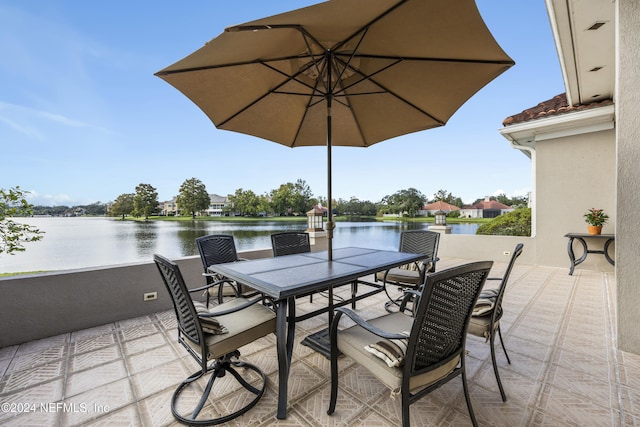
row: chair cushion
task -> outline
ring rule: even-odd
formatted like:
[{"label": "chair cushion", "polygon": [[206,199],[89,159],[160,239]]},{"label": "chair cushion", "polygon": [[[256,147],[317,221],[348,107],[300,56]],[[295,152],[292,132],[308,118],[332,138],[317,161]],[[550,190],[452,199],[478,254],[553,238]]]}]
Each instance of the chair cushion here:
[{"label": "chair cushion", "polygon": [[493,310],[498,293],[498,290],[494,289],[483,289],[479,296],[474,308],[472,316],[482,316],[489,313]]},{"label": "chair cushion", "polygon": [[[364,349],[367,345],[380,341],[380,337],[367,331],[361,327],[356,325],[338,332],[338,349],[345,355],[351,358],[359,364],[365,366],[384,384],[392,390],[397,391],[401,386],[404,367],[389,367],[385,361]],[[411,330],[414,318],[402,313],[393,313],[368,321],[373,325],[388,332],[398,333]],[[431,371],[410,378],[410,389],[414,390],[431,384],[444,377],[457,367],[460,361],[458,357]]]},{"label": "chair cushion", "polygon": [[[223,286],[223,296],[227,297],[230,296],[235,296],[235,292],[234,287],[227,283],[225,283],[221,286]],[[210,296],[217,298],[218,294],[218,289],[220,285],[216,285],[211,287],[206,291],[208,291]]]},{"label": "chair cushion", "polygon": [[[417,286],[421,285],[420,274],[419,270],[413,270],[403,269],[399,267],[391,268],[386,275],[386,282],[395,282]],[[378,272],[376,276],[378,280],[385,280],[385,272]]]},{"label": "chair cushion", "polygon": [[476,316],[476,317],[485,315],[485,314],[489,313],[493,310],[494,306],[495,299],[479,297],[474,307],[473,311],[472,316]]},{"label": "chair cushion", "polygon": [[[375,343],[365,346],[365,350],[373,354],[385,362],[390,367],[396,367],[404,365],[404,359],[407,347],[407,339],[383,339]],[[409,336],[409,331],[402,331],[403,335]]]},{"label": "chair cushion", "polygon": [[[258,339],[270,333],[275,333],[276,321],[276,314],[271,310],[259,303],[257,303],[236,312],[218,317],[224,324],[229,333],[219,335],[205,334],[205,344],[208,348],[208,359],[216,359]],[[240,305],[245,303],[247,299],[241,298],[236,299],[214,307],[209,311],[213,313],[220,310],[226,310]],[[193,343],[189,342],[196,351],[200,351],[199,346]]]},{"label": "chair cushion", "polygon": [[205,333],[214,334],[225,334],[229,332],[226,327],[222,325],[218,319],[214,317],[205,317],[201,315],[207,315],[211,313],[204,303],[194,301],[194,306],[198,315],[202,328]]},{"label": "chair cushion", "polygon": [[[486,338],[488,341],[491,336],[491,320],[497,295],[497,290],[491,289],[487,290],[483,290],[478,300],[479,304],[481,299],[487,300],[491,307],[488,310],[487,307],[481,307],[476,311],[478,305],[477,303],[469,323],[469,324],[467,333],[472,335]],[[499,322],[502,316],[502,310],[499,310],[496,316],[493,326],[493,330],[496,330],[499,326]]]}]

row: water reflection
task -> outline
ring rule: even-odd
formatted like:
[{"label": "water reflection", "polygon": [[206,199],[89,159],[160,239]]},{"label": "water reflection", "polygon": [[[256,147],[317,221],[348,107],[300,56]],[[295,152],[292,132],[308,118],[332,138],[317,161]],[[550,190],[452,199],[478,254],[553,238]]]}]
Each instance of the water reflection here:
[{"label": "water reflection", "polygon": [[152,222],[135,222],[135,229],[134,238],[138,252],[138,253],[148,255],[153,253],[154,251],[158,236],[157,229]]},{"label": "water reflection", "polygon": [[[0,273],[81,268],[102,266],[150,260],[154,253],[160,253],[170,258],[198,255],[195,238],[209,234],[232,234],[235,238],[238,251],[271,248],[270,234],[281,231],[304,230],[307,222],[252,221],[248,222],[185,221],[153,221],[145,222],[121,221],[108,218],[30,218],[19,221],[33,225],[46,232],[44,240],[25,244],[27,251],[14,255],[0,254]],[[405,230],[422,229],[429,226],[424,223],[384,222],[337,222],[334,238],[334,248],[357,246],[395,250],[399,243],[399,233]],[[474,234],[478,224],[455,224],[451,233],[464,234]]]}]

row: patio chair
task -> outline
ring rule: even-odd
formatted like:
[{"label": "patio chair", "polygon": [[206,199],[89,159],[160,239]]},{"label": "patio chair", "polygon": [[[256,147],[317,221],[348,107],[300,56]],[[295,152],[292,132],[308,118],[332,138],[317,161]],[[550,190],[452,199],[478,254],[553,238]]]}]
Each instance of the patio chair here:
[{"label": "patio chair", "polygon": [[500,326],[500,320],[503,314],[502,303],[507,283],[511,272],[516,260],[521,254],[523,250],[523,243],[518,243],[513,251],[508,265],[502,277],[489,277],[487,281],[500,281],[498,288],[489,288],[483,289],[477,302],[469,326],[468,333],[475,336],[484,337],[490,343],[492,364],[502,399],[505,403],[507,399],[499,375],[495,351],[495,333],[497,330],[501,345],[508,363],[511,364],[502,336]]},{"label": "patio chair", "polygon": [[[266,376],[257,366],[241,361],[239,348],[275,331],[276,325],[276,316],[274,312],[259,303],[261,298],[250,300],[240,297],[209,310],[204,304],[192,300],[177,264],[161,256],[156,254],[154,260],[172,300],[176,315],[178,327],[178,341],[196,361],[200,365],[200,369],[184,380],[174,392],[171,401],[171,411],[176,420],[189,425],[211,425],[225,423],[245,413],[257,403],[264,393],[266,385]],[[228,372],[249,392],[240,401],[244,403],[242,407],[230,413],[220,413],[218,406],[214,407],[208,399],[216,379],[224,377]],[[190,402],[193,395],[202,393],[198,403],[191,414],[183,415],[178,412],[177,406],[183,408]],[[200,420],[199,415],[207,401],[211,406],[206,412],[214,412],[219,417]],[[201,390],[197,380],[210,373],[208,381]],[[179,396],[186,389],[191,390],[184,399],[186,403],[179,401]]]},{"label": "patio chair", "polygon": [[274,257],[288,255],[311,252],[309,234],[305,232],[291,231],[293,232],[284,232],[276,233],[271,235],[272,248]]},{"label": "patio chair", "polygon": [[425,256],[423,260],[410,264],[398,267],[382,272],[376,274],[375,279],[383,281],[383,288],[389,300],[385,304],[385,309],[390,313],[399,306],[403,298],[402,294],[398,297],[392,297],[389,292],[388,285],[395,285],[399,287],[401,291],[408,289],[417,289],[424,283],[426,272],[435,272],[436,263],[439,259],[437,256],[440,234],[439,233],[426,230],[413,230],[409,231],[403,231],[400,236],[399,252],[403,252],[424,254]]},{"label": "patio chair", "polygon": [[[271,235],[272,247],[274,257],[288,255],[311,252],[311,248],[309,234],[306,232],[290,231],[292,232],[284,232],[276,233]],[[351,283],[352,291],[352,298],[354,298],[357,292],[357,282]],[[333,297],[323,292],[317,292],[320,294],[328,298]],[[310,302],[313,302],[313,294],[309,294]],[[355,299],[352,303],[352,308],[355,308]]]},{"label": "patio chair", "polygon": [[[208,272],[208,267],[213,264],[244,261],[244,259],[238,257],[233,235],[215,234],[217,235],[209,235],[196,238],[196,242],[204,269],[204,274],[208,290],[206,294],[206,303],[209,307],[210,297],[215,296],[220,304],[224,302],[224,296],[232,295],[250,297],[256,294],[253,290],[241,284],[227,280],[223,277],[217,274]],[[216,286],[219,281],[221,286]],[[225,290],[225,284],[229,285]],[[229,287],[232,291],[226,291]]]},{"label": "patio chair", "polygon": [[[335,412],[338,388],[338,356],[340,352],[368,370],[391,390],[391,397],[401,394],[402,416],[402,426],[410,426],[409,405],[456,377],[461,375],[466,403],[473,425],[477,425],[473,411],[466,378],[465,345],[467,331],[473,308],[493,262],[484,261],[471,263],[448,269],[427,276],[424,287],[419,290],[408,290],[398,312],[392,313],[367,321],[351,310],[342,307],[337,309],[330,331],[331,347],[331,393],[328,414]],[[412,295],[416,298],[414,317],[404,314],[405,304]],[[337,330],[342,315],[348,316],[356,324],[348,328]]]},{"label": "patio chair", "polygon": [[[274,257],[305,253],[311,252],[311,248],[309,234],[305,232],[291,231],[289,232],[284,232],[276,233],[271,235],[272,249]],[[313,294],[309,294],[310,302],[313,302]]]}]

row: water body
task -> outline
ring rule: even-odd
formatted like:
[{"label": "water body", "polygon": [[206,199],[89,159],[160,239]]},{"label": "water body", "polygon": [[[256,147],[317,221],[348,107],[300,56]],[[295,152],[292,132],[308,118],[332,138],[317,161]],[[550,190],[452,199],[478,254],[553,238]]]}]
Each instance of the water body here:
[{"label": "water body", "polygon": [[[303,222],[258,221],[254,222],[182,221],[120,221],[110,218],[40,218],[20,218],[18,222],[28,223],[46,232],[42,241],[25,244],[26,251],[14,255],[0,254],[0,273],[70,269],[105,266],[151,260],[154,252],[172,258],[199,254],[194,239],[207,234],[234,234],[238,251],[271,248],[270,234],[282,231],[303,230],[307,225]],[[360,246],[381,249],[397,250],[399,242],[399,233],[404,230],[425,229],[430,224],[395,222],[338,222],[334,233],[334,247]],[[453,234],[474,234],[479,224],[454,224],[452,230]]]}]

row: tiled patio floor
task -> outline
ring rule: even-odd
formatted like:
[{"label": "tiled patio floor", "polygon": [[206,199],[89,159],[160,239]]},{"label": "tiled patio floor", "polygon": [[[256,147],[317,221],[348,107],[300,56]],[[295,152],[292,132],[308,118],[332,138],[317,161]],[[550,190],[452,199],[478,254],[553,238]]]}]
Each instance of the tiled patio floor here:
[{"label": "tiled patio floor", "polygon": [[[627,426],[640,425],[640,356],[615,350],[615,275],[577,269],[574,276],[568,276],[568,269],[515,265],[505,299],[505,315],[501,325],[512,364],[508,365],[501,350],[497,352],[501,375],[509,399],[506,403],[501,402],[490,360],[488,343],[473,337],[468,338],[468,374],[473,405],[480,425],[513,426]],[[169,406],[171,395],[182,379],[197,370],[197,366],[175,342],[175,320],[172,310],[151,315],[0,349],[0,425],[73,426],[77,425],[132,426],[156,426],[175,425]],[[269,377],[267,391],[258,405],[231,425],[252,426],[396,426],[400,424],[399,399],[391,400],[389,391],[363,370],[343,359],[340,363],[341,381],[337,411],[332,417],[326,415],[329,392],[329,364],[325,358],[299,343],[295,346],[290,380],[288,419],[275,419],[277,392],[277,362],[274,336],[269,336],[241,350],[243,358],[259,366]],[[460,381],[455,379],[411,407],[412,426],[435,426],[470,425]],[[383,314],[384,293],[358,303],[358,310],[367,318]],[[324,327],[326,315],[298,324],[296,333],[297,341]],[[438,270],[466,261],[458,259],[444,259],[438,265]],[[220,405],[232,405],[236,402],[233,393],[223,396]],[[299,312],[310,306],[306,298],[299,301]],[[506,265],[494,264],[494,270],[497,275]],[[313,304],[322,303],[322,298],[316,297]]]}]

